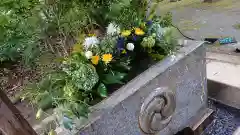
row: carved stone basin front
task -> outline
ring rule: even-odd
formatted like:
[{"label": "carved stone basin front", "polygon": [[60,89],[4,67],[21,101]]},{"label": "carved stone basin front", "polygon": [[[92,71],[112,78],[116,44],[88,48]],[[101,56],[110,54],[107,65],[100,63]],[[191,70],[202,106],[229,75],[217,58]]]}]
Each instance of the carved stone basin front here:
[{"label": "carved stone basin front", "polygon": [[[196,115],[198,111],[207,107],[207,98],[206,75],[205,51],[204,42],[188,41],[186,45],[179,50],[174,56],[169,56],[162,61],[154,65],[115,92],[109,97],[95,106],[93,107],[93,111],[87,121],[81,123],[78,127],[78,134],[85,135],[143,135],[147,134],[168,135],[172,135],[186,127],[190,121],[190,118]],[[67,135],[67,131],[63,130],[58,135]]]}]

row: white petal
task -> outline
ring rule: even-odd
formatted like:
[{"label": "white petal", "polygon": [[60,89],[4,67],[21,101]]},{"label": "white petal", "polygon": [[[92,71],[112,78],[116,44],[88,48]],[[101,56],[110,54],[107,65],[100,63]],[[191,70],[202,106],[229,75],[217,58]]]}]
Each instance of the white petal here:
[{"label": "white petal", "polygon": [[126,47],[128,49],[126,50],[133,51],[135,46],[134,45],[133,43],[128,43]]},{"label": "white petal", "polygon": [[110,23],[107,28],[107,33],[108,35],[112,35],[120,33],[120,29],[119,26],[115,25],[117,24],[111,23]]},{"label": "white petal", "polygon": [[88,52],[85,52],[85,55],[87,59],[90,59],[93,55],[94,54],[90,51],[86,51]]},{"label": "white petal", "polygon": [[99,44],[99,39],[98,41],[97,37],[87,37],[86,39],[85,37],[84,46],[86,50],[93,47],[95,45]]}]

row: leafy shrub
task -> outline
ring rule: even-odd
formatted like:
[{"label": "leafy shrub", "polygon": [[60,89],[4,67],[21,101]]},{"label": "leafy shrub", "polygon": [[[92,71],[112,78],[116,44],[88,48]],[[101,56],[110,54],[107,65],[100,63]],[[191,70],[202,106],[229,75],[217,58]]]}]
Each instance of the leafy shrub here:
[{"label": "leafy shrub", "polygon": [[172,23],[172,14],[173,13],[169,12],[167,13],[161,17],[160,24],[162,27],[171,27]]},{"label": "leafy shrub", "polygon": [[1,32],[0,37],[0,62],[7,61],[12,60],[10,61],[14,61],[19,58],[23,58],[24,63],[30,63],[35,57],[38,52],[37,46],[39,43],[40,31],[41,33],[40,26],[41,22],[40,17],[38,13],[38,1],[36,0],[29,1],[25,0],[19,1],[12,0],[9,0],[5,1],[1,1],[0,6],[0,12],[1,10],[0,17],[0,28]]},{"label": "leafy shrub", "polygon": [[[91,0],[87,1],[83,0],[48,0],[41,4],[41,17],[43,21],[41,29],[41,34],[46,34],[45,37],[41,37],[41,41],[50,43],[50,49],[59,45],[67,54],[70,49],[72,52],[66,55],[56,71],[45,75],[39,83],[34,84],[26,91],[25,96],[31,99],[41,110],[45,110],[51,107],[60,107],[61,113],[69,118],[80,117],[87,117],[89,112],[89,107],[95,104],[107,96],[109,92],[108,89],[117,84],[124,84],[130,72],[136,72],[131,70],[131,66],[135,66],[135,70],[139,65],[139,61],[150,57],[156,60],[160,60],[173,51],[175,47],[175,41],[173,38],[171,24],[171,15],[169,14],[158,19],[155,13],[156,4],[149,10],[149,14],[145,14],[149,5],[148,0]],[[68,37],[72,37],[75,43],[69,50],[67,47],[70,43]],[[98,35],[96,31],[101,31]]]}]

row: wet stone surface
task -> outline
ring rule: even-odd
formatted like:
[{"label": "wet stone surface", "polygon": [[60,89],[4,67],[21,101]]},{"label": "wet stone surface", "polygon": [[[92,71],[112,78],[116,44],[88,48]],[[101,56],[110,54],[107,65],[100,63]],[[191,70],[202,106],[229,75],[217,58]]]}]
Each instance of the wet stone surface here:
[{"label": "wet stone surface", "polygon": [[202,135],[232,135],[237,129],[240,125],[240,110],[238,110],[234,108],[218,103],[215,103],[211,102],[210,105],[215,111],[214,118],[213,122],[212,122]]}]

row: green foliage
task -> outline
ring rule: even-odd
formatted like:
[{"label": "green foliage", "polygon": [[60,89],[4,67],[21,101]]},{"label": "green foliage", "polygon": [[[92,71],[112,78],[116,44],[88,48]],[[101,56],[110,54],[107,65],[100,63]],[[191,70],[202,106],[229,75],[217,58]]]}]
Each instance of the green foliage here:
[{"label": "green foliage", "polygon": [[[77,89],[84,90],[89,91],[87,90],[92,90],[92,89],[95,85],[98,82],[99,78],[95,69],[92,65],[89,64],[86,58],[79,54],[73,54],[73,56],[69,58],[64,62],[64,66],[63,71],[69,76],[71,76],[71,84],[73,84]],[[70,88],[74,89],[71,87],[70,87]]]},{"label": "green foliage", "polygon": [[15,61],[19,58],[22,58],[25,63],[27,64],[34,60],[36,55],[38,54],[38,48],[40,32],[41,32],[40,27],[41,22],[40,17],[38,13],[39,9],[38,3],[40,3],[36,0],[29,1],[27,0],[18,1],[12,0],[7,0],[5,1],[1,1],[0,4],[0,28],[1,32],[0,37],[0,62],[7,61]]},{"label": "green foliage", "polygon": [[[34,45],[38,47],[42,43],[51,44],[49,48],[56,48],[61,47],[68,54],[68,49],[72,37],[73,43],[77,41],[72,53],[65,55],[64,59],[55,71],[46,74],[39,83],[34,85],[27,90],[25,96],[29,97],[40,109],[45,110],[51,107],[57,107],[63,116],[67,116],[63,125],[68,129],[72,130],[72,121],[75,116],[87,118],[90,111],[89,107],[95,104],[108,95],[108,88],[116,84],[124,84],[125,79],[128,79],[129,72],[136,72],[131,70],[132,65],[137,67],[142,57],[151,57],[156,60],[160,60],[173,51],[175,47],[175,42],[171,28],[171,14],[164,15],[160,19],[156,19],[155,12],[156,4],[149,10],[149,14],[146,14],[149,5],[148,0],[68,0],[48,0],[38,3],[40,19],[41,28],[33,29],[34,27],[29,28],[37,32],[38,36],[31,36],[36,38],[29,40],[35,42],[27,42],[35,44],[31,46],[27,44],[23,51],[20,51],[23,55],[25,51],[35,52]],[[105,35],[106,27],[110,23],[116,24],[123,30],[129,30],[130,35]],[[94,37],[85,37],[89,34],[96,34],[97,29],[101,33]],[[82,44],[88,44],[93,47],[84,48]],[[0,23],[7,23],[4,19],[0,19]],[[93,40],[100,41],[92,44]],[[27,35],[24,35],[24,40]],[[18,40],[16,44],[20,43]],[[136,63],[133,62],[135,59]],[[87,38],[90,40],[85,40]]]},{"label": "green foliage", "polygon": [[177,42],[177,41],[174,37],[173,28],[171,27],[168,28],[167,29],[166,27],[165,32],[161,40],[158,41],[157,46],[162,47],[160,48],[164,50],[164,54],[166,54],[166,55],[170,53],[175,50],[175,49]]},{"label": "green foliage", "polygon": [[103,80],[104,83],[107,84],[123,84],[123,82],[121,80],[125,79],[124,78],[127,74],[126,73],[114,72],[109,72],[109,73],[104,75]]},{"label": "green foliage", "polygon": [[156,34],[153,34],[153,35],[146,37],[144,37],[142,42],[141,43],[142,47],[146,48],[150,48],[154,47],[156,40],[155,42]]},{"label": "green foliage", "polygon": [[161,17],[160,24],[162,27],[171,27],[172,25],[172,14],[173,13],[169,12],[167,13]]},{"label": "green foliage", "polygon": [[99,83],[98,89],[97,87],[98,92],[101,97],[107,97],[107,90],[106,86],[102,83],[100,85]]},{"label": "green foliage", "polygon": [[75,0],[68,0],[70,1],[64,0],[46,0],[43,4],[41,13],[43,18],[45,21],[45,34],[52,36],[65,35],[73,33],[75,34],[82,30],[89,22],[88,21],[88,13],[86,9],[86,7],[84,7],[84,3],[80,3],[79,1]]},{"label": "green foliage", "polygon": [[123,73],[110,70],[112,69],[105,70],[106,67],[101,66],[107,66],[102,63],[102,65],[99,64],[100,67],[95,67],[98,69],[97,72],[95,68],[88,59],[80,53],[74,53],[64,60],[60,67],[61,67],[59,71],[56,71],[47,75],[34,87],[31,87],[31,89],[27,90],[25,96],[29,97],[34,103],[37,103],[38,107],[44,110],[56,106],[60,107],[63,106],[60,112],[71,118],[75,116],[80,117],[88,117],[89,109],[90,104],[95,100],[99,98],[103,98],[107,97],[108,92],[107,91],[106,84],[112,84],[121,83],[122,85],[121,79],[122,81],[127,74]]},{"label": "green foliage", "polygon": [[[162,55],[166,55],[170,53],[175,50],[175,49],[177,42],[175,36],[173,32],[173,27],[171,27],[172,20],[170,16],[167,14],[159,20],[158,19],[154,21],[154,22],[148,30],[148,34],[154,33],[154,37],[156,34],[155,42],[155,46],[159,48],[154,51],[152,50],[153,49],[149,50],[154,52],[150,52],[152,57],[154,57],[154,59],[162,59]],[[146,44],[149,44],[149,42],[146,42]]]},{"label": "green foliage", "polygon": [[116,47],[115,46],[117,42],[116,38],[115,37],[107,36],[103,38],[99,46],[101,51],[101,54],[105,54],[110,53],[112,54],[115,50]]},{"label": "green foliage", "polygon": [[[23,0],[19,1],[11,0],[8,0],[0,2],[0,28],[1,32],[0,37],[0,62],[11,60],[14,61],[22,60],[25,64],[34,62],[38,55],[46,51],[50,51],[56,54],[67,56],[70,47],[75,38],[79,33],[84,32],[90,33],[97,28],[104,32],[106,27],[110,22],[114,22],[123,28],[131,28],[137,21],[147,17],[145,13],[148,9],[149,3],[145,0],[142,1],[138,0],[88,0],[90,1],[82,0],[40,0]],[[154,7],[150,10],[153,11]]]},{"label": "green foliage", "polygon": [[138,6],[134,5],[137,4],[136,1],[132,0],[120,0],[119,2],[111,4],[110,7],[110,11],[111,12],[107,13],[107,17],[108,17],[110,21],[114,22],[120,25],[120,27],[125,28],[130,28],[139,17],[140,16],[138,16],[140,12],[138,12],[137,7],[139,7],[139,4]]}]

